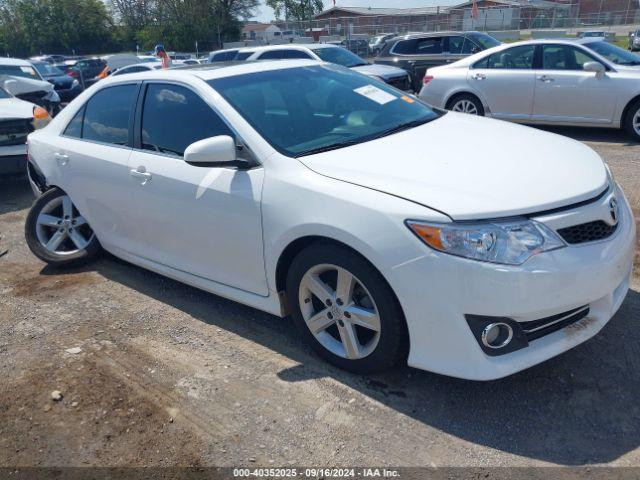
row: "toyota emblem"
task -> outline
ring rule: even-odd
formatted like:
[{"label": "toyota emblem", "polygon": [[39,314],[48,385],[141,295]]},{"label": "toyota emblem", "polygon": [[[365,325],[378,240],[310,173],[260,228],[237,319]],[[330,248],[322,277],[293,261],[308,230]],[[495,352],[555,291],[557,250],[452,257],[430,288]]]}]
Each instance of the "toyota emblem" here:
[{"label": "toyota emblem", "polygon": [[619,209],[617,200],[614,198],[612,198],[609,203],[610,209],[610,215],[613,222],[613,224],[617,224],[619,216]]}]

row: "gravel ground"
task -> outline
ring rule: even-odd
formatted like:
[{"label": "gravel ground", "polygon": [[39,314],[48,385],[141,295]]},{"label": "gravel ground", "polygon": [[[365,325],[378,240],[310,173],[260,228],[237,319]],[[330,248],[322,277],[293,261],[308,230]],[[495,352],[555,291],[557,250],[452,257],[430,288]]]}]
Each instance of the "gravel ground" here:
[{"label": "gravel ground", "polygon": [[[484,383],[468,382],[406,368],[383,375],[362,378],[329,367],[301,344],[288,319],[280,319],[183,285],[107,256],[81,270],[53,271],[30,254],[23,239],[23,222],[32,197],[24,178],[0,182],[0,253],[9,250],[0,260],[0,466],[158,466],[177,465],[206,466],[340,466],[351,465],[426,466],[640,465],[640,330],[635,328],[640,315],[640,280],[638,269],[629,295],[618,314],[598,336],[575,349],[534,368],[499,381]],[[640,209],[640,145],[632,145],[618,132],[552,129],[590,144],[606,159],[633,204],[638,220]],[[51,398],[55,389],[63,396],[57,402]]]}]

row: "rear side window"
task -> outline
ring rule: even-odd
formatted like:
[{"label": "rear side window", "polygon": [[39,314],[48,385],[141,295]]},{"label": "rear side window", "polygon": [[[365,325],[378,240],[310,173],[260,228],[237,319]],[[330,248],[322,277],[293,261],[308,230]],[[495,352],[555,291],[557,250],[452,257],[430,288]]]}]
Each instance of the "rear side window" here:
[{"label": "rear side window", "polygon": [[254,52],[238,52],[234,57],[233,59],[238,61],[245,60],[250,57],[253,53]]},{"label": "rear side window", "polygon": [[128,140],[131,116],[135,101],[138,86],[133,84],[108,87],[98,92],[86,103],[82,132],[83,139],[118,145],[126,145]]},{"label": "rear side window", "polygon": [[532,69],[535,49],[535,45],[525,45],[507,49],[493,54],[475,63],[472,68],[481,69]]},{"label": "rear side window", "polygon": [[151,84],[147,87],[142,115],[142,125],[141,140],[143,149],[181,157],[188,145],[203,139],[220,135],[233,135],[230,129],[212,109],[208,104],[192,91],[184,87],[167,84]]},{"label": "rear side window", "polygon": [[393,53],[407,55],[416,55],[439,54],[443,53],[444,37],[428,37],[430,38],[412,39],[399,41],[393,48]]},{"label": "rear side window", "polygon": [[287,59],[309,59],[311,58],[306,52],[299,50],[285,50],[282,58]]},{"label": "rear side window", "polygon": [[284,51],[282,50],[271,50],[263,53],[257,58],[261,60],[274,59],[282,59]]},{"label": "rear side window", "polygon": [[66,136],[76,138],[82,138],[82,125],[84,113],[85,108],[84,107],[80,109],[69,123],[63,133]]}]

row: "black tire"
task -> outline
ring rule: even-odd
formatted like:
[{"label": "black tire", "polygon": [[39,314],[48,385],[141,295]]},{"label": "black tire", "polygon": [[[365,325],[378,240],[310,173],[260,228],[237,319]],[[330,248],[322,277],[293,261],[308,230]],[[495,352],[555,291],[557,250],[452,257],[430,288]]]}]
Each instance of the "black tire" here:
[{"label": "black tire", "polygon": [[[69,253],[58,253],[50,251],[41,241],[38,235],[38,218],[43,209],[56,199],[67,196],[65,192],[58,188],[52,188],[43,193],[33,204],[27,216],[25,224],[25,238],[28,246],[34,255],[43,261],[55,267],[70,266],[75,266],[89,261],[101,251],[101,247],[98,240],[87,224],[81,227],[75,227],[76,229],[83,228],[83,236],[89,239],[88,243],[83,249],[74,249],[73,246],[68,247]],[[77,212],[76,206],[72,205],[73,211]],[[65,242],[72,242],[69,237]],[[51,230],[55,231],[55,227]]]},{"label": "black tire", "polygon": [[[298,254],[294,259],[287,274],[286,290],[292,318],[304,341],[316,351],[323,359],[340,368],[358,374],[369,374],[384,371],[400,364],[406,364],[409,343],[406,324],[402,310],[394,293],[380,273],[364,258],[346,247],[328,242],[321,242],[310,246]],[[300,307],[299,296],[301,282],[305,274],[312,268],[324,264],[331,264],[345,269],[352,273],[371,295],[377,307],[380,320],[380,334],[374,349],[364,358],[350,359],[337,355],[323,346],[311,332],[305,321]]]},{"label": "black tire", "polygon": [[472,94],[465,93],[459,94],[453,96],[447,103],[446,110],[453,110],[454,105],[461,101],[465,100],[473,104],[477,111],[476,115],[480,116],[484,116],[485,114],[484,106],[483,105],[479,98]]},{"label": "black tire", "polygon": [[629,107],[626,112],[625,116],[623,120],[623,128],[632,139],[640,143],[640,133],[634,129],[633,120],[636,114],[640,114],[640,100],[635,100]]}]

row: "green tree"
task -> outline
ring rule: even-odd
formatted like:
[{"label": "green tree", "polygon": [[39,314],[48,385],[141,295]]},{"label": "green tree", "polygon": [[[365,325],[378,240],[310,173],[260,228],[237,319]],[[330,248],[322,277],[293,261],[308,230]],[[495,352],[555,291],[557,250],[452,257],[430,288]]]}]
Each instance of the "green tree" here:
[{"label": "green tree", "polygon": [[300,21],[311,21],[317,13],[319,13],[324,9],[322,0],[266,0],[266,4],[274,10],[276,18],[283,18],[287,20]]},{"label": "green tree", "polygon": [[0,44],[4,52],[16,56],[24,56],[42,53],[102,53],[114,47],[112,37],[113,22],[104,4],[99,0],[0,0]]}]

